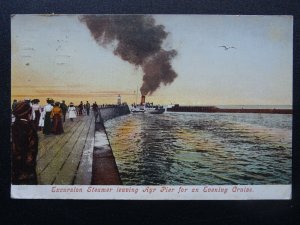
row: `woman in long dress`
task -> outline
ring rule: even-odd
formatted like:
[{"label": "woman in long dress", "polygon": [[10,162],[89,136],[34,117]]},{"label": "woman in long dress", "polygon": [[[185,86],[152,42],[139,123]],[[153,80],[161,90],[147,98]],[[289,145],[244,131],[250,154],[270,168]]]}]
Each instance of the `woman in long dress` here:
[{"label": "woman in long dress", "polygon": [[43,130],[45,117],[45,113],[44,108],[41,108],[41,113],[39,123],[39,131]]},{"label": "woman in long dress", "polygon": [[53,108],[51,113],[51,117],[53,120],[53,125],[52,132],[57,135],[60,134],[62,134],[64,132],[63,128],[62,119],[63,115],[62,110],[59,105],[61,104],[58,102],[56,102],[54,107]]},{"label": "woman in long dress", "polygon": [[39,104],[40,100],[38,99],[33,99],[32,102],[32,108],[34,117],[33,120],[34,126],[36,129],[37,131],[39,127],[39,122],[41,114],[41,108]]},{"label": "woman in long dress", "polygon": [[73,119],[76,118],[76,113],[77,115],[76,109],[73,103],[71,102],[68,108],[69,118],[73,123]]},{"label": "woman in long dress", "polygon": [[47,99],[47,103],[48,103],[44,108],[45,113],[44,126],[43,133],[47,135],[51,133],[52,129],[51,117],[51,113],[53,108],[54,107],[50,104],[53,103],[53,100],[49,99]]}]

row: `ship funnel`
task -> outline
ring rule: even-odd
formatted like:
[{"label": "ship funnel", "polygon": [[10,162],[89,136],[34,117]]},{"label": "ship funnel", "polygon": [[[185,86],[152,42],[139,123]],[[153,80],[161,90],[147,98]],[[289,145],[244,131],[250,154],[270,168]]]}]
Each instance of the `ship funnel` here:
[{"label": "ship funnel", "polygon": [[145,103],[145,96],[143,96],[145,95],[141,96],[141,105],[144,105]]}]

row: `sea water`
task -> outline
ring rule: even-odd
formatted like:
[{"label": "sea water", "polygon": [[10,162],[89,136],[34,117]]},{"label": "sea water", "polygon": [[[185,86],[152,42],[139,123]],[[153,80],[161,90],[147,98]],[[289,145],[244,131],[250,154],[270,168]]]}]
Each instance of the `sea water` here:
[{"label": "sea water", "polygon": [[267,114],[223,113],[166,113],[157,115],[144,113],[146,114],[132,114],[120,117],[107,121],[105,125],[122,180],[124,185],[199,185],[246,184],[250,185],[259,184],[291,184],[292,150],[292,115]]}]

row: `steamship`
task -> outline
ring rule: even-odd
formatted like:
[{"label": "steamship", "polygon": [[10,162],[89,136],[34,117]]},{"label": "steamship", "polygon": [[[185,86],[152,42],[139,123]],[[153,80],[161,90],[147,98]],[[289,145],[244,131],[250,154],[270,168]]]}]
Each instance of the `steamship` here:
[{"label": "steamship", "polygon": [[141,103],[138,105],[132,105],[131,112],[134,113],[142,113],[159,114],[163,114],[165,112],[165,108],[162,106],[156,105],[158,106],[154,106],[153,103],[146,103],[145,100],[145,96],[142,96],[141,99]]}]

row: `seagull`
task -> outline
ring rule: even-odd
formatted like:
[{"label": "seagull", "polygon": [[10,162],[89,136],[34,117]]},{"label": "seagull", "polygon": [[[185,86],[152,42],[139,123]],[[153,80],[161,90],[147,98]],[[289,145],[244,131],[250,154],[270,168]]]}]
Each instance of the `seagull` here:
[{"label": "seagull", "polygon": [[220,46],[218,47],[223,47],[225,51],[226,50],[229,50],[230,48],[237,49],[233,46],[228,47],[223,45],[224,46]]}]

